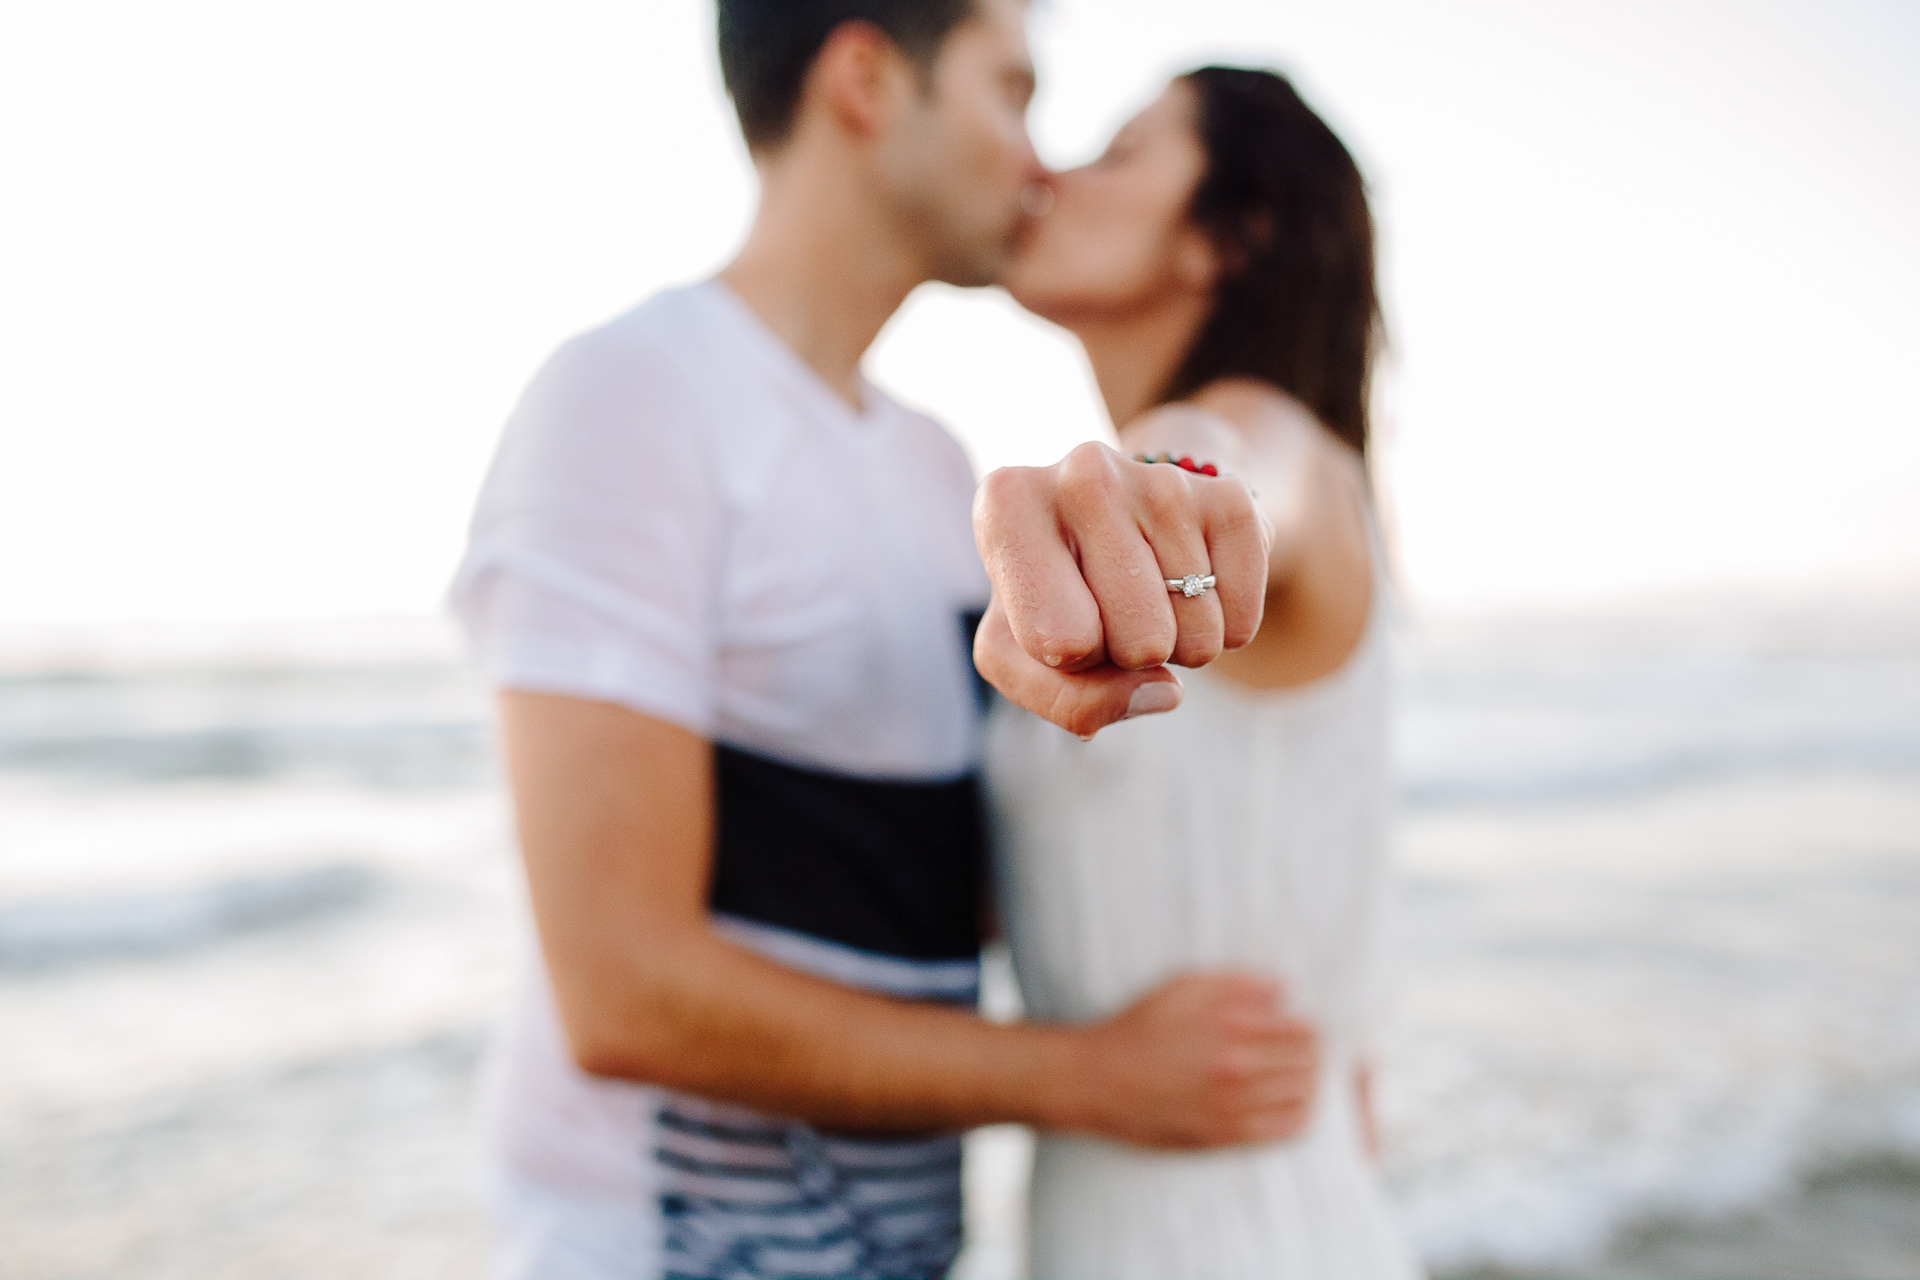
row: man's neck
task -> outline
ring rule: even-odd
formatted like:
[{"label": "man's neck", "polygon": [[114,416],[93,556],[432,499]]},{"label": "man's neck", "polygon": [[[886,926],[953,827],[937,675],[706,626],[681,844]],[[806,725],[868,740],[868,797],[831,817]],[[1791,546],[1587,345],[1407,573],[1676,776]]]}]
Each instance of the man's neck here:
[{"label": "man's neck", "polygon": [[762,200],[746,245],[719,278],[841,398],[857,410],[863,409],[859,368],[866,349],[925,273],[900,240],[883,207],[849,174],[818,165],[802,166],[776,162],[762,168]]}]

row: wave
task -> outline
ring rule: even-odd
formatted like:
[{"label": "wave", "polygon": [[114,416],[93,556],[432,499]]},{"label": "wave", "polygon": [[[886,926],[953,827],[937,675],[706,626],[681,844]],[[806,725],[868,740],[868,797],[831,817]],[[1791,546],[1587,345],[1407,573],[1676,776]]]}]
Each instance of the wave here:
[{"label": "wave", "polygon": [[360,906],[374,894],[378,878],[370,868],[354,863],[334,863],[263,875],[239,876],[197,884],[60,899],[10,902],[0,906],[0,969],[39,969],[90,961],[174,952],[210,944],[233,936],[280,927]]},{"label": "wave", "polygon": [[1436,1178],[1437,1170],[1398,1187],[1411,1229],[1430,1269],[1436,1274],[1497,1276],[1589,1270],[1604,1260],[1623,1261],[1661,1238],[1710,1242],[1718,1235],[1730,1245],[1725,1251],[1754,1257],[1756,1223],[1805,1220],[1804,1200],[1850,1191],[1907,1194],[1920,1187],[1920,1083],[1909,1083],[1868,1097],[1778,1100],[1740,1129],[1652,1146],[1587,1152],[1579,1161],[1557,1167],[1523,1159],[1484,1160]]},{"label": "wave", "polygon": [[[1750,776],[1854,770],[1877,774],[1920,768],[1920,614],[1808,610],[1793,616],[1487,620],[1470,626],[1424,626],[1406,637],[1396,710],[1404,806],[1413,810],[1462,805],[1522,805],[1608,797]],[[475,671],[429,647],[372,649],[355,663],[327,662],[284,646],[298,636],[280,637],[273,661],[161,662],[157,659],[0,667],[0,773],[100,784],[293,778],[378,787],[467,787],[491,784],[497,778],[484,683]]]},{"label": "wave", "polygon": [[[254,781],[277,779],[342,783],[377,788],[483,787],[498,779],[491,734],[478,722],[351,725],[230,725],[183,731],[97,733],[10,740],[0,734],[0,773],[97,783],[162,783],[195,779]],[[1809,734],[1780,741],[1700,742],[1662,746],[1618,742],[1586,752],[1541,752],[1522,760],[1504,743],[1480,760],[1469,749],[1403,769],[1399,797],[1402,808],[1413,811],[1482,805],[1528,805],[1599,799],[1756,777],[1843,773],[1883,776],[1920,770],[1920,728],[1883,735]]]},{"label": "wave", "polygon": [[0,675],[0,773],[109,784],[208,779],[294,778],[401,787],[472,786],[492,779],[485,695],[472,673],[452,664],[351,668],[205,669]]},{"label": "wave", "polygon": [[1920,771],[1920,728],[1908,733],[1875,738],[1698,744],[1600,761],[1574,760],[1475,766],[1405,771],[1398,793],[1402,809],[1416,811],[1473,806],[1517,806],[1603,799],[1753,778],[1843,774],[1886,776]]},{"label": "wave", "polygon": [[375,787],[435,787],[483,785],[495,776],[489,738],[482,724],[454,722],[356,725],[224,725],[191,730],[76,734],[0,741],[0,772],[102,783],[170,782],[190,779],[335,781]]}]

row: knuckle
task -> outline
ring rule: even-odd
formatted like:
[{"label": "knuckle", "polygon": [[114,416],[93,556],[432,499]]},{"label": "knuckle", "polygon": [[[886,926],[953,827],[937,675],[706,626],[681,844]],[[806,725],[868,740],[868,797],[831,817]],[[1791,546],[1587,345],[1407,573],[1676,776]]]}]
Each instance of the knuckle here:
[{"label": "knuckle", "polygon": [[990,512],[1031,488],[1033,469],[1022,467],[1002,467],[988,473],[980,483],[975,502],[976,512]]},{"label": "knuckle", "polygon": [[1048,656],[1059,659],[1064,663],[1077,662],[1093,655],[1100,645],[1100,636],[1090,627],[1047,625],[1036,624],[1032,630],[1032,643]]},{"label": "knuckle", "polygon": [[1111,468],[1105,455],[1109,452],[1095,442],[1088,441],[1074,447],[1054,466],[1063,479],[1097,476],[1110,472]]},{"label": "knuckle", "polygon": [[1110,645],[1109,656],[1116,666],[1129,671],[1143,671],[1164,665],[1173,657],[1174,644],[1170,637],[1155,635],[1127,639]]},{"label": "knuckle", "polygon": [[1209,521],[1216,529],[1227,530],[1239,535],[1250,535],[1262,530],[1263,520],[1260,511],[1249,490],[1241,483],[1215,483],[1201,490]]},{"label": "knuckle", "polygon": [[1156,527],[1174,527],[1190,523],[1189,516],[1193,509],[1192,492],[1184,471],[1174,467],[1158,466],[1149,469],[1139,482],[1139,493],[1143,512]]},{"label": "knuckle", "polygon": [[1090,446],[1083,446],[1061,462],[1057,484],[1062,505],[1071,510],[1101,509],[1113,505],[1120,486],[1120,481],[1112,466],[1099,456],[1082,453]]},{"label": "knuckle", "polygon": [[1114,465],[1119,459],[1119,454],[1096,441],[1085,441],[1071,449],[1063,460],[1062,464],[1095,469],[1110,473],[1114,470]]},{"label": "knuckle", "polygon": [[972,515],[976,538],[988,538],[1003,526],[1010,512],[1016,511],[1033,488],[1033,469],[1009,467],[990,472],[980,483],[975,494]]},{"label": "knuckle", "polygon": [[1206,665],[1219,657],[1223,649],[1224,636],[1218,628],[1209,627],[1203,633],[1195,634],[1184,628],[1170,660],[1177,665],[1188,667],[1197,667]]},{"label": "knuckle", "polygon": [[1256,509],[1244,501],[1234,501],[1216,505],[1211,521],[1216,530],[1233,540],[1260,543],[1264,542],[1264,527]]}]

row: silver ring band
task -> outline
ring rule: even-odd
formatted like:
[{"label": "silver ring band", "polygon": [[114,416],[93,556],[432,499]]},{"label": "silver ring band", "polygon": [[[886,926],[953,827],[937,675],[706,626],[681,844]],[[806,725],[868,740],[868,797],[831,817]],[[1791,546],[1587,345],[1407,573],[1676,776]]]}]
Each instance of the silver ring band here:
[{"label": "silver ring band", "polygon": [[1216,577],[1212,574],[1190,574],[1180,578],[1164,579],[1167,590],[1177,592],[1187,598],[1202,596],[1216,585]]}]

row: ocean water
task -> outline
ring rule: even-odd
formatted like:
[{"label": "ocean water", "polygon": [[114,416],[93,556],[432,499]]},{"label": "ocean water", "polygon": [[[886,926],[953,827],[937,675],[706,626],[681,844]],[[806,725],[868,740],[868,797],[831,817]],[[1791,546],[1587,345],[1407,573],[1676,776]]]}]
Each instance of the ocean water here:
[{"label": "ocean water", "polygon": [[[1401,992],[1381,1081],[1389,1176],[1413,1237],[1438,1275],[1920,1277],[1920,601],[1696,605],[1585,616],[1410,620],[1402,677]],[[485,1241],[468,1097],[479,1047],[528,943],[483,692],[438,627],[0,640],[0,1277],[440,1276],[478,1271]],[[985,1130],[970,1147],[970,1280],[1016,1275],[1025,1135]]]},{"label": "ocean water", "polygon": [[1890,602],[1771,610],[1699,607],[1657,615],[1418,624],[1408,649],[1402,705],[1404,983],[1384,1085],[1390,1169],[1414,1234],[1435,1271],[1587,1275],[1920,1276],[1920,608]]}]

